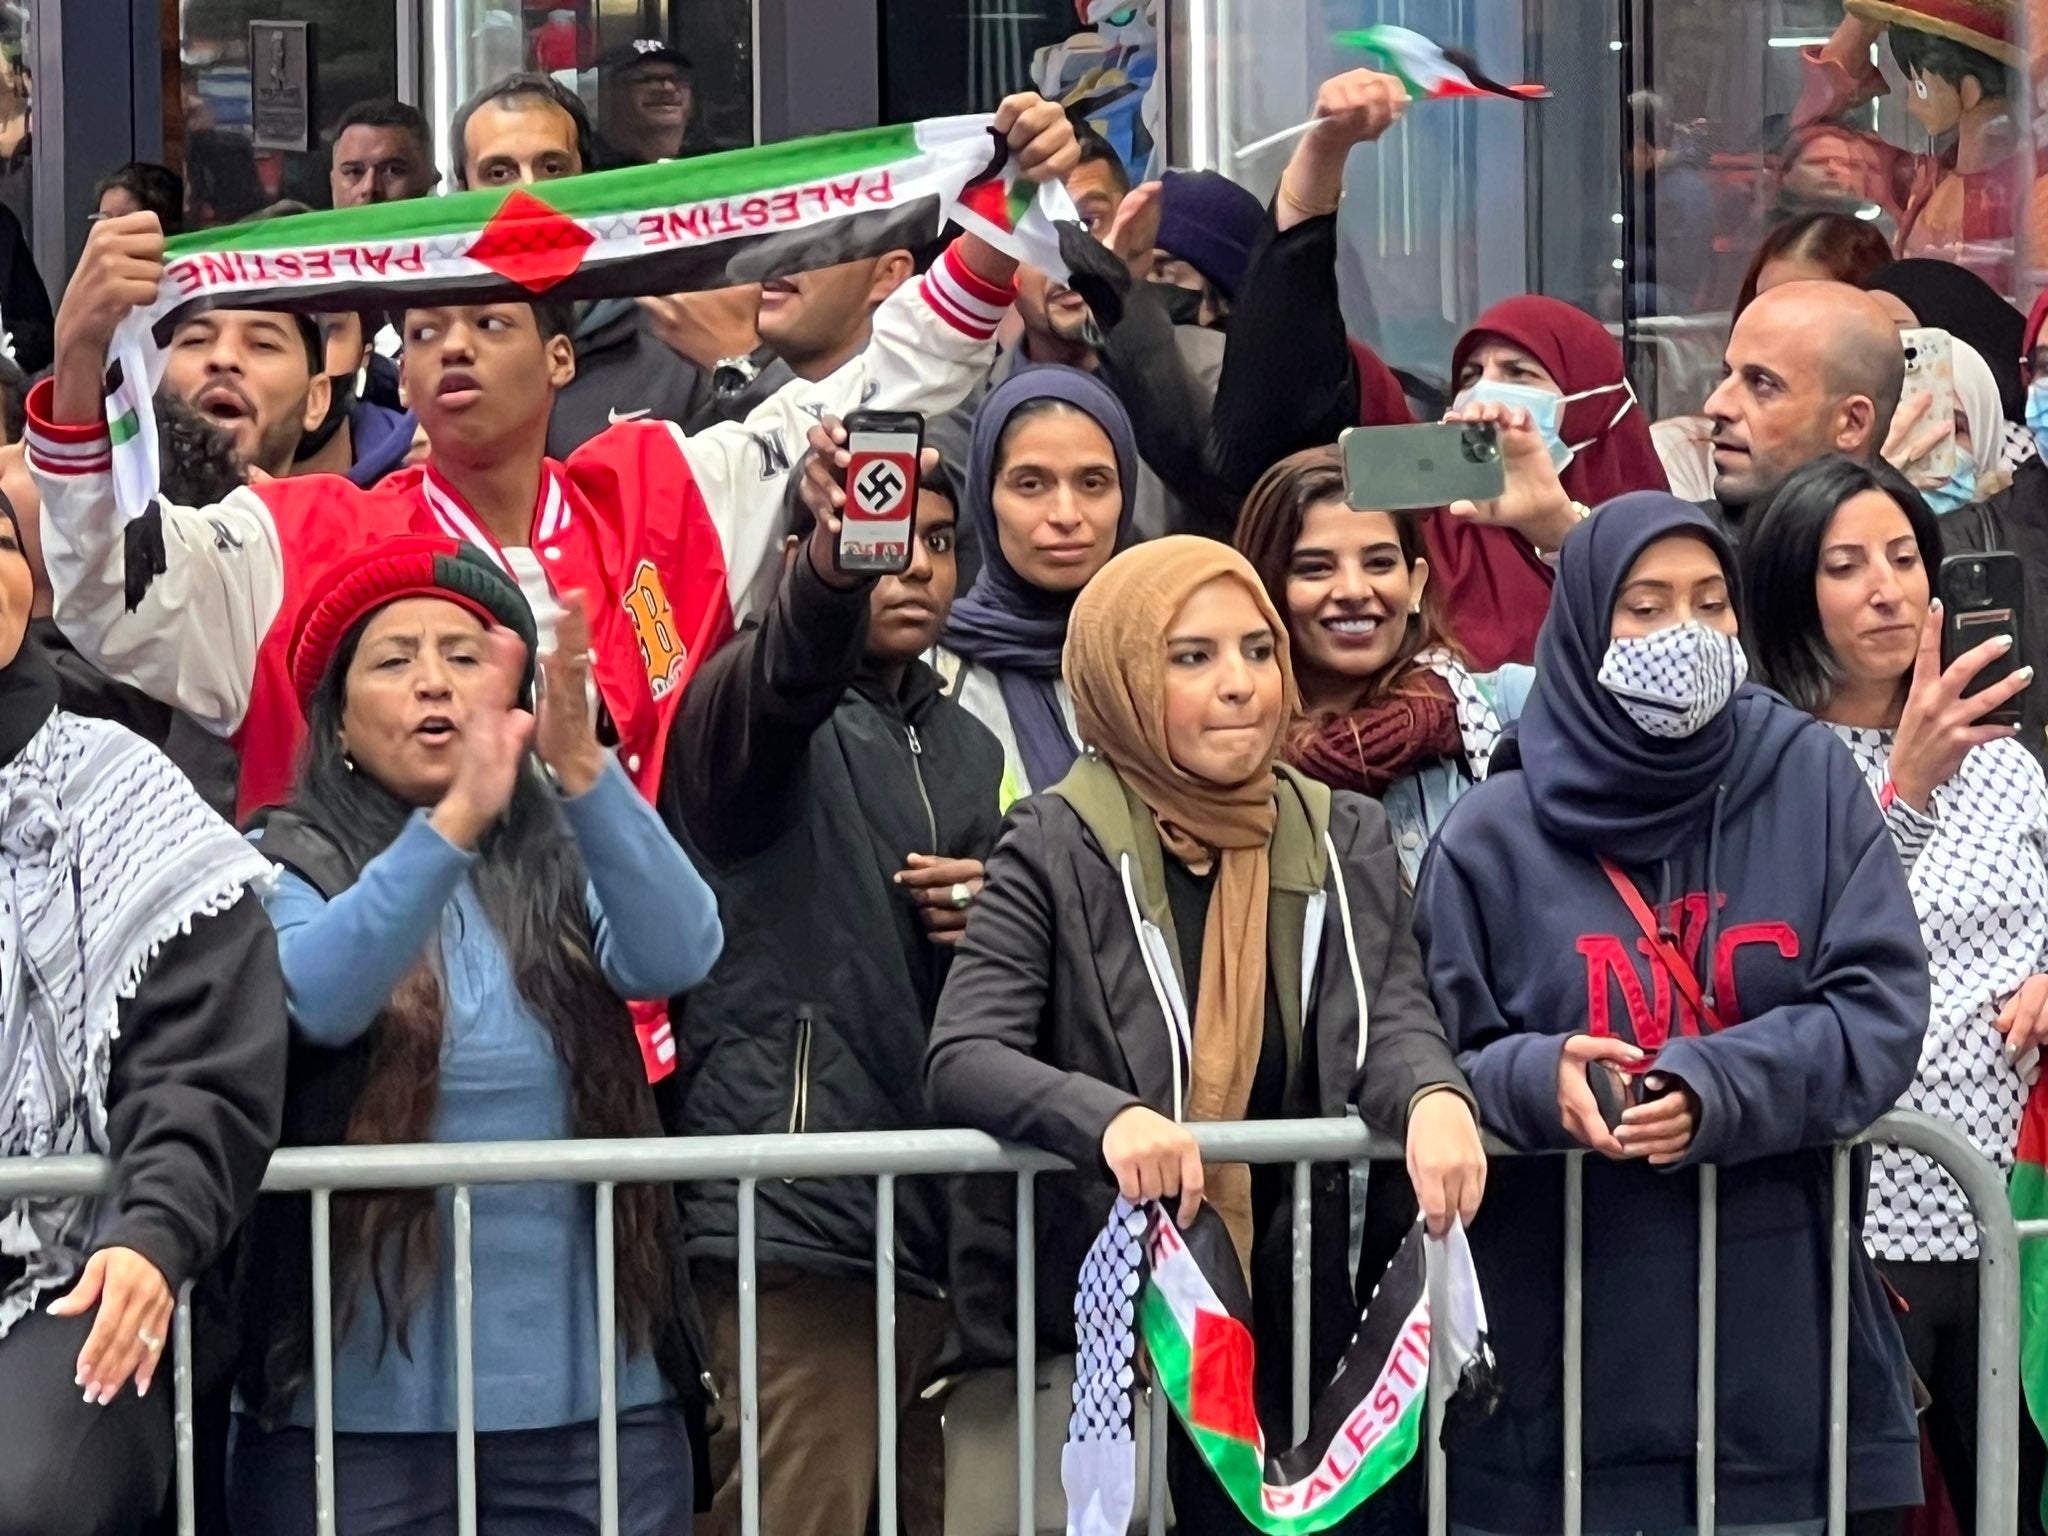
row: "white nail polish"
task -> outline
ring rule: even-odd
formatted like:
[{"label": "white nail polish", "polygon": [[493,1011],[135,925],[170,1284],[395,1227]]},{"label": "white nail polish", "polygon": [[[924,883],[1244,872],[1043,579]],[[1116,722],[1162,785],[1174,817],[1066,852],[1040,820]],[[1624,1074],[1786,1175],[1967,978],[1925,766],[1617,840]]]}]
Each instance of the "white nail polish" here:
[{"label": "white nail polish", "polygon": [[94,1394],[92,1389],[88,1386],[83,1395],[83,1401],[87,1404],[92,1404],[94,1400]]}]

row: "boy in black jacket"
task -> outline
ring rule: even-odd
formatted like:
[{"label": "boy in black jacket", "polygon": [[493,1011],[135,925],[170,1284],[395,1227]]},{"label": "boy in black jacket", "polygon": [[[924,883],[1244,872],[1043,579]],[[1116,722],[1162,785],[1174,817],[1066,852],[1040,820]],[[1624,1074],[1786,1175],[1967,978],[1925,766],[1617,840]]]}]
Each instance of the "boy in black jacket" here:
[{"label": "boy in black jacket", "polygon": [[[946,696],[921,657],[942,631],[956,590],[955,499],[928,450],[909,571],[880,579],[842,574],[835,563],[836,518],[816,519],[787,541],[785,577],[760,622],[735,638],[694,678],[675,723],[663,809],[717,893],[729,942],[711,978],[675,1012],[679,1060],[671,1131],[689,1134],[870,1130],[924,1126],[921,1063],[941,986],[998,832],[1002,752],[989,732]],[[869,1180],[765,1181],[758,1190],[762,1527],[783,1536],[861,1536],[875,1489],[874,1187]],[[944,1191],[939,1181],[903,1181],[896,1194],[899,1380],[906,1402],[926,1383],[946,1324]],[[690,1250],[713,1334],[714,1371],[722,1397],[737,1404],[736,1203],[728,1182],[682,1189]],[[737,1412],[711,1446],[716,1498],[706,1532],[736,1531],[739,1487]],[[925,1465],[914,1433],[905,1434],[905,1486],[923,1498],[938,1486],[937,1447]]]}]

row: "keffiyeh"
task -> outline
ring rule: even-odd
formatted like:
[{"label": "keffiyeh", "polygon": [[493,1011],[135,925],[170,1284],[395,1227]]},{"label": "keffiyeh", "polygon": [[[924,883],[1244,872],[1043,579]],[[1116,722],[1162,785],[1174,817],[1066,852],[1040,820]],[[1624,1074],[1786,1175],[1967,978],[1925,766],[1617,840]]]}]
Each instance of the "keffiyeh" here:
[{"label": "keffiyeh", "polygon": [[[119,726],[53,711],[0,769],[0,1158],[108,1153],[108,1081],[121,1001],[132,998],[161,946],[203,917],[229,909],[248,887],[269,877],[268,862],[210,809],[162,753]],[[77,1198],[19,1199],[0,1206],[0,1254],[21,1262],[23,1272],[0,1292],[0,1338],[48,1292],[69,1286],[81,1270],[91,1242],[97,1203]],[[34,666],[22,656],[9,673]]]}]

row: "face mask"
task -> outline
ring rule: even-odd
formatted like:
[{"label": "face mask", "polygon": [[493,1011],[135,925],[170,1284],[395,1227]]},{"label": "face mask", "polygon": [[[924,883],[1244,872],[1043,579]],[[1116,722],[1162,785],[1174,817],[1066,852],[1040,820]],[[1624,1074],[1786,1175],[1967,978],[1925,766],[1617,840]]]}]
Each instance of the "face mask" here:
[{"label": "face mask", "polygon": [[1719,715],[1748,675],[1746,656],[1738,640],[1693,620],[1641,637],[1612,639],[1597,680],[1646,734],[1663,739],[1682,739],[1696,733]]},{"label": "face mask", "polygon": [[1176,326],[1193,326],[1199,324],[1203,296],[1200,291],[1175,284],[1154,284],[1154,292],[1161,297],[1171,323]]},{"label": "face mask", "polygon": [[1974,503],[1978,497],[1977,474],[1974,460],[1959,450],[1956,469],[1950,479],[1939,486],[1923,491],[1922,495],[1936,515],[1946,515]]},{"label": "face mask", "polygon": [[2038,448],[2044,458],[2048,458],[2048,380],[2029,385],[2025,412],[2025,424],[2033,434]]},{"label": "face mask", "polygon": [[[1561,396],[1540,388],[1482,379],[1458,394],[1453,403],[1454,410],[1463,410],[1473,403],[1496,403],[1528,410],[1535,429],[1546,439],[1553,463],[1560,472],[1570,464],[1578,452],[1589,446],[1622,419],[1636,403],[1628,381]],[[1625,392],[1624,400],[1610,421],[1590,439],[1575,445],[1566,445],[1562,438],[1562,420],[1567,406],[1575,402],[1618,391]]]}]

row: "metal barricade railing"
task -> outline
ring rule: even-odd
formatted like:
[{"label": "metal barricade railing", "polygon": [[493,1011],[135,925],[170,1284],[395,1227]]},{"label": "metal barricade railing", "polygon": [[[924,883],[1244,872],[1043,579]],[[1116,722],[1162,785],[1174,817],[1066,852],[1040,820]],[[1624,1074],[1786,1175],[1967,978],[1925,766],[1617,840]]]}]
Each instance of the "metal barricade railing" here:
[{"label": "metal barricade railing", "polygon": [[[477,1184],[570,1183],[594,1186],[599,1410],[600,1532],[616,1536],[619,1520],[613,1206],[616,1185],[734,1180],[738,1185],[738,1334],[743,1536],[760,1536],[756,1194],[760,1179],[867,1178],[877,1181],[875,1256],[880,1530],[896,1530],[895,1198],[898,1178],[925,1175],[1010,1175],[1016,1179],[1017,1507],[1019,1536],[1036,1534],[1036,1175],[1066,1169],[1062,1160],[968,1131],[939,1131],[290,1149],[275,1155],[262,1186],[267,1194],[307,1193],[311,1201],[316,1530],[336,1532],[330,1200],[334,1191],[451,1188],[456,1367],[458,1531],[475,1536],[477,1512],[470,1192]],[[2048,1238],[2048,1221],[2014,1223],[2003,1177],[1953,1126],[1914,1112],[1893,1112],[1858,1141],[1901,1146],[1939,1162],[1969,1198],[1979,1227],[1978,1536],[2016,1536],[2018,1508],[2019,1241]],[[1317,1164],[1400,1159],[1404,1150],[1350,1119],[1191,1126],[1209,1161],[1293,1165],[1293,1270],[1292,1403],[1295,1437],[1306,1436],[1312,1392],[1309,1321],[1312,1169]],[[1563,1373],[1563,1536],[1582,1536],[1584,1508],[1583,1153],[1565,1154]],[[1847,1536],[1847,1479],[1851,1148],[1833,1151],[1827,1510],[1829,1536]],[[1700,1168],[1696,1520],[1699,1536],[1715,1532],[1718,1177],[1715,1168]],[[177,1517],[180,1536],[194,1534],[190,1294],[180,1294],[173,1347]],[[107,1186],[107,1164],[97,1157],[0,1160],[0,1198],[98,1194]],[[1447,1531],[1447,1469],[1440,1436],[1446,1385],[1431,1373],[1427,1468],[1430,1536]],[[1153,1536],[1166,1532],[1166,1410],[1150,1413],[1148,1527]]]}]

